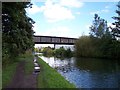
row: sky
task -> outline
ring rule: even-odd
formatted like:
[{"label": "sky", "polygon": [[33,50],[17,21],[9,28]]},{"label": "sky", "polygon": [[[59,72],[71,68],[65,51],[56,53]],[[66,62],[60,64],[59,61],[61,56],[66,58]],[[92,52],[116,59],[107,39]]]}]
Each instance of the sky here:
[{"label": "sky", "polygon": [[89,35],[90,30],[89,29],[89,28],[92,24],[93,18],[94,20],[94,15],[95,13],[99,15],[102,18],[108,21],[108,26],[112,25],[111,23],[115,21],[111,18],[114,16],[118,16],[117,15],[115,12],[115,11],[117,8],[117,4],[116,0],[115,2],[84,2],[80,0],[41,0],[37,1],[33,0],[30,2],[33,4],[31,8],[26,9],[27,13],[27,15],[33,19],[36,23],[34,25],[33,30],[35,31],[35,35],[52,36],[69,37],[74,38],[78,38],[83,35]]}]

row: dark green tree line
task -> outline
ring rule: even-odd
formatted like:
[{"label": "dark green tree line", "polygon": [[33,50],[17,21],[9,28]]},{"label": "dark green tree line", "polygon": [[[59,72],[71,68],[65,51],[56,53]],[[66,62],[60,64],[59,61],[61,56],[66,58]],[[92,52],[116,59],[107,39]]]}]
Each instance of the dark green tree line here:
[{"label": "dark green tree line", "polygon": [[24,52],[27,50],[33,48],[34,43],[33,42],[33,36],[34,32],[32,28],[34,23],[35,23],[31,18],[26,15],[26,11],[25,8],[31,8],[32,6],[33,5],[29,2],[3,2],[2,5],[2,48],[3,50],[2,49],[3,64],[4,62],[7,58],[8,57],[9,59],[15,57],[16,57],[20,54],[26,53]]}]

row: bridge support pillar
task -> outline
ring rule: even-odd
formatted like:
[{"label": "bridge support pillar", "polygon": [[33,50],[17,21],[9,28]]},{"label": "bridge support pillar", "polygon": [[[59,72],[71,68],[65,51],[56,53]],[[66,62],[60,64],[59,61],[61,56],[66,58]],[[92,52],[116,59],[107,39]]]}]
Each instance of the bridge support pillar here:
[{"label": "bridge support pillar", "polygon": [[54,50],[55,48],[55,43],[54,45]]}]

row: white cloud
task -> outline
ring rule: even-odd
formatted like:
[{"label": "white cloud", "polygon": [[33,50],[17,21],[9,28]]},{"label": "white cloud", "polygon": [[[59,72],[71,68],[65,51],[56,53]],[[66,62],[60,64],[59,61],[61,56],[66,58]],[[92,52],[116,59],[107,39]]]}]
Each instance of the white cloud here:
[{"label": "white cloud", "polygon": [[[35,5],[35,2],[33,5],[31,9],[27,9],[28,13],[31,14],[35,14],[39,12],[43,13],[44,16],[48,22],[55,22],[65,20],[71,20],[75,18],[75,16],[73,15],[71,7],[74,8],[79,8],[83,6],[83,3],[81,1],[77,0],[61,0],[57,1],[53,0],[45,0],[44,3],[44,5],[40,6]],[[76,14],[80,14],[80,12],[76,12],[78,13],[74,13]]]},{"label": "white cloud", "polygon": [[74,19],[75,18],[72,13],[71,10],[65,7],[64,7],[59,4],[55,3],[50,0],[48,0],[45,2],[45,6],[42,6],[41,9],[44,15],[48,22],[55,22],[63,20],[72,19]]},{"label": "white cloud", "polygon": [[50,7],[45,7],[45,8],[43,12],[45,17],[46,17],[49,22],[54,22],[67,19],[74,19],[75,18],[72,14],[72,12],[68,9],[57,4],[54,5]]},{"label": "white cloud", "polygon": [[60,3],[62,6],[73,7],[79,8],[83,6],[83,3],[79,0],[60,0]]}]

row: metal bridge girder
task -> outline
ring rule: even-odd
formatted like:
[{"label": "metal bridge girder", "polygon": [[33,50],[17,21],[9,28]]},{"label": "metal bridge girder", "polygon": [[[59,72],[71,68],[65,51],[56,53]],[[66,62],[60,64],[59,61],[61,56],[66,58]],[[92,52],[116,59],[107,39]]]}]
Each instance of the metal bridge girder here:
[{"label": "metal bridge girder", "polygon": [[35,36],[33,37],[35,44],[63,44],[70,45],[74,45],[75,41],[78,39],[76,38],[60,37],[50,36],[49,36]]}]

